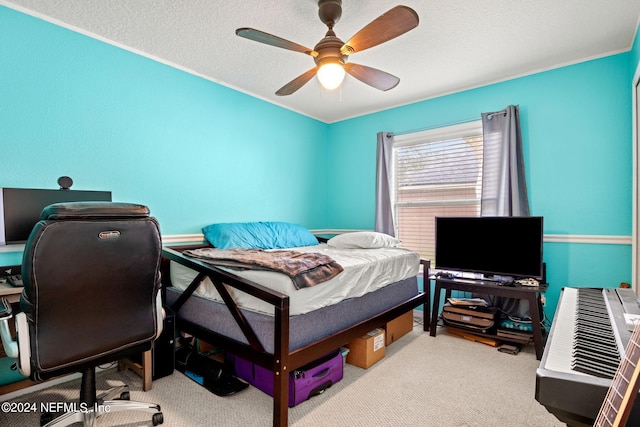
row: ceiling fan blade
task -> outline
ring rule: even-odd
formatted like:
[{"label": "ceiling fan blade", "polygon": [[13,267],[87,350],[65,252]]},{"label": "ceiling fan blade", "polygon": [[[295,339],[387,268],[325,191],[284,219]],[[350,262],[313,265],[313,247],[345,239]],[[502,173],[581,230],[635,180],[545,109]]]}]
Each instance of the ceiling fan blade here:
[{"label": "ceiling fan blade", "polygon": [[419,22],[419,18],[416,12],[412,9],[406,6],[396,6],[380,16],[368,24],[347,41],[341,49],[342,54],[349,55],[372,47],[390,40],[403,34],[416,27]]},{"label": "ceiling fan blade", "polygon": [[236,30],[236,35],[255,41],[269,45],[285,49],[307,54],[314,57],[318,55],[314,50],[301,45],[273,35],[251,28],[240,28]]},{"label": "ceiling fan blade", "polygon": [[399,78],[393,75],[377,69],[349,62],[344,67],[347,73],[366,84],[382,91],[390,90],[399,84],[400,80]]},{"label": "ceiling fan blade", "polygon": [[314,67],[294,79],[288,83],[278,90],[275,94],[279,96],[284,96],[292,94],[303,86],[317,74],[318,67]]}]

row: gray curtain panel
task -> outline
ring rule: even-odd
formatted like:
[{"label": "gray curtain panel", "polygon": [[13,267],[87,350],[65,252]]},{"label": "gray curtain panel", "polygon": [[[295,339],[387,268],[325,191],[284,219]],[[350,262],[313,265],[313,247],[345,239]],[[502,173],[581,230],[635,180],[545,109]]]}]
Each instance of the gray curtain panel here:
[{"label": "gray curtain panel", "polygon": [[394,138],[392,133],[384,132],[378,132],[377,137],[376,181],[375,225],[373,230],[387,234],[395,237],[395,230],[392,205],[391,186],[392,154]]},{"label": "gray curtain panel", "polygon": [[[511,105],[502,111],[482,114],[483,136],[483,167],[481,209],[481,216],[530,216],[524,165],[519,110],[518,106]],[[528,301],[502,297],[493,297],[488,295],[474,294],[474,297],[484,298],[490,305],[500,307],[502,313],[514,318],[530,319],[530,309]]]},{"label": "gray curtain panel", "polygon": [[481,216],[529,216],[530,214],[524,166],[521,131],[518,106],[510,105],[503,111],[482,114],[483,138],[483,169],[481,207]]}]

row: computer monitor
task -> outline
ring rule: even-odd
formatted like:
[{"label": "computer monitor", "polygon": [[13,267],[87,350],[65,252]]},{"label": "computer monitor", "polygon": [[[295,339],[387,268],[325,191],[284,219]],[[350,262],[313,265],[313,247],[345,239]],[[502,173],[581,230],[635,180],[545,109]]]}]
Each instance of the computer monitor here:
[{"label": "computer monitor", "polygon": [[54,203],[86,201],[111,201],[111,191],[89,191],[62,189],[37,189],[15,188],[0,188],[0,245],[18,244],[26,242],[35,224],[39,221],[40,215],[44,207]]}]

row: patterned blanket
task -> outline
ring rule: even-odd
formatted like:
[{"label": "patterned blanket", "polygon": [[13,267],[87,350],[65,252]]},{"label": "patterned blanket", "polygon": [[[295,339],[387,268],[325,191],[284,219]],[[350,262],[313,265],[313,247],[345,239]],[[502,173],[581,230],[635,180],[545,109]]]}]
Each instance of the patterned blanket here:
[{"label": "patterned blanket", "polygon": [[224,250],[212,248],[201,248],[203,249],[186,250],[184,254],[211,264],[239,269],[249,269],[281,272],[290,277],[297,289],[310,287],[329,280],[344,270],[337,262],[327,255],[316,253],[303,253],[290,250],[267,251],[260,249],[234,249]]}]

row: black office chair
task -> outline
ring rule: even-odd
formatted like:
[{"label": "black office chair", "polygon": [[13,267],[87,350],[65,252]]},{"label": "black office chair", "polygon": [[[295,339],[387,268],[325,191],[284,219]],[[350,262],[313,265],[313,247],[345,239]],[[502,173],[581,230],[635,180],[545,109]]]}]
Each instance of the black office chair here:
[{"label": "black office chair", "polygon": [[103,202],[55,203],[44,209],[25,246],[22,268],[24,287],[20,304],[22,312],[15,315],[17,342],[9,342],[7,319],[2,322],[3,343],[8,356],[16,358],[19,371],[33,380],[42,380],[74,372],[83,372],[78,410],[64,414],[48,422],[52,415],[44,414],[40,421],[48,426],[62,426],[80,422],[92,426],[97,417],[109,412],[135,410],[151,413],[153,425],[162,424],[163,418],[159,405],[130,401],[126,386],[112,390],[100,396],[96,395],[96,366],[149,350],[162,328],[162,308],[159,289],[160,281],[161,238],[157,221],[149,215],[148,207],[135,204]]}]

